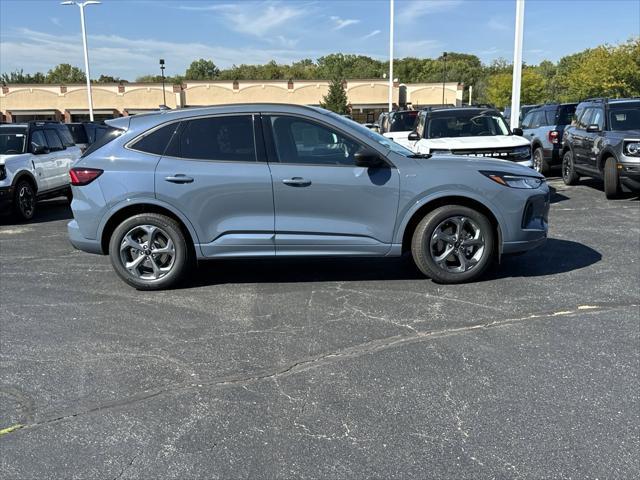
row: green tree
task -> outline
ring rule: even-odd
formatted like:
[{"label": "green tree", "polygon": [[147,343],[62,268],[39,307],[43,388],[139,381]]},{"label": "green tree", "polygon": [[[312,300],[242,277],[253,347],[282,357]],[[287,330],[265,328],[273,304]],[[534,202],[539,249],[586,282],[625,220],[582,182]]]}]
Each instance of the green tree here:
[{"label": "green tree", "polygon": [[343,81],[340,77],[335,77],[330,83],[328,92],[326,96],[325,95],[320,103],[321,107],[339,114],[348,114],[349,112],[347,96]]},{"label": "green tree", "polygon": [[94,82],[98,83],[128,83],[128,81],[121,78],[103,74]]},{"label": "green tree", "polygon": [[220,72],[219,68],[211,60],[201,59],[192,62],[185,72],[184,79],[189,80],[214,80],[219,76]]},{"label": "green tree", "polygon": [[0,81],[5,84],[38,84],[45,83],[46,78],[44,74],[40,72],[37,72],[33,74],[25,74],[22,69],[7,73],[3,73],[0,77]]},{"label": "green tree", "polygon": [[[546,89],[545,78],[534,68],[528,67],[523,69],[522,75],[521,96],[521,105],[542,103],[546,100],[545,95]],[[488,102],[499,108],[503,108],[511,103],[512,85],[512,73],[496,73],[488,78],[486,89],[486,98]]]},{"label": "green tree", "polygon": [[63,84],[79,83],[84,82],[86,78],[84,72],[77,67],[67,64],[60,64],[47,72],[46,79],[46,83]]}]

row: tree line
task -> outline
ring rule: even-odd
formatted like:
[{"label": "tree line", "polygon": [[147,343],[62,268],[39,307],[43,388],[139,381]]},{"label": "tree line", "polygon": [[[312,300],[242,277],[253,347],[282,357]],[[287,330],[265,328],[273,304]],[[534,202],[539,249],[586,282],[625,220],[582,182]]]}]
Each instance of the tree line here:
[{"label": "tree line", "polygon": [[[569,102],[595,96],[620,97],[640,96],[640,38],[634,38],[619,45],[603,45],[561,58],[558,62],[544,61],[537,65],[523,65],[522,105],[549,102]],[[274,60],[262,65],[235,65],[227,69],[219,69],[211,59],[200,59],[193,61],[183,74],[165,77],[167,83],[180,83],[186,80],[323,80],[384,78],[388,71],[388,62],[361,55],[335,53],[321,57],[316,60],[305,59],[288,64],[278,64]],[[484,65],[477,56],[447,51],[446,58],[405,58],[394,60],[394,75],[401,83],[443,82],[446,62],[446,80],[460,82],[473,87],[473,101],[491,104],[501,108],[509,104],[511,99],[511,64],[502,58]],[[20,70],[0,75],[0,79],[4,84],[35,83],[64,84],[85,82],[83,70],[68,64],[61,64],[44,73],[27,74]],[[126,79],[105,75],[91,81],[98,83],[127,83]],[[145,75],[135,79],[136,82],[161,82],[161,75]],[[465,102],[469,91],[465,90]]]}]

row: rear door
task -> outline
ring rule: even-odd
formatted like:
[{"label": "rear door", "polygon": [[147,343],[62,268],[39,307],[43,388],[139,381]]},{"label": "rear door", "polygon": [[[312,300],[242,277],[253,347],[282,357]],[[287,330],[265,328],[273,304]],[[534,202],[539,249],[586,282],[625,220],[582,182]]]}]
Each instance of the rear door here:
[{"label": "rear door", "polygon": [[178,208],[189,220],[197,232],[201,250],[204,256],[275,255],[273,195],[269,167],[265,160],[261,132],[254,127],[254,114],[234,114],[199,117],[182,121],[172,129],[168,125],[165,135],[170,135],[171,139],[155,170],[155,186],[157,198]]},{"label": "rear door", "polygon": [[366,169],[355,165],[354,155],[362,146],[358,141],[326,124],[304,117],[280,114],[263,116],[263,125],[272,175],[275,210],[276,255],[340,255],[383,255],[390,250],[399,199],[399,173],[393,166]]},{"label": "rear door", "polygon": [[69,183],[68,174],[70,161],[69,152],[67,152],[62,140],[55,129],[51,128],[45,128],[44,131],[50,151],[48,166],[46,169],[46,173],[49,183],[48,189],[53,189],[60,188]]},{"label": "rear door", "polygon": [[593,108],[586,108],[577,120],[576,125],[572,132],[572,143],[574,159],[575,164],[580,168],[584,168],[586,165],[587,150],[586,145],[586,137],[587,133],[586,130],[593,113]]},{"label": "rear door", "polygon": [[43,130],[40,129],[36,130],[32,130],[30,134],[29,147],[29,152],[34,152],[38,146],[47,148],[47,153],[32,154],[31,159],[38,185],[38,191],[40,192],[45,191],[50,189],[52,184],[49,172],[53,167],[55,152],[50,152],[48,143]]}]

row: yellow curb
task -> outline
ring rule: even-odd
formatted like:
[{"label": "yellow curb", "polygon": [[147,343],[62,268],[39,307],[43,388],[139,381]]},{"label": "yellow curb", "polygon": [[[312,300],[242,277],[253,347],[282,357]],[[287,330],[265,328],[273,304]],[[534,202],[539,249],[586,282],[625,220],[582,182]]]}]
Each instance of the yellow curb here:
[{"label": "yellow curb", "polygon": [[22,428],[24,426],[21,424],[17,424],[3,429],[0,429],[0,436],[3,435],[7,434]]}]

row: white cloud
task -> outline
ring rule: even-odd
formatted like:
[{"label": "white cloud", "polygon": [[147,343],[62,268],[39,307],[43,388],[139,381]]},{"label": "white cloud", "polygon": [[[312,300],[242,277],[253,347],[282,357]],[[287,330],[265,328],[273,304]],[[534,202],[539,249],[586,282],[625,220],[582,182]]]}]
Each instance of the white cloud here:
[{"label": "white cloud", "polygon": [[363,40],[371,38],[381,33],[381,30],[373,30],[373,31],[367,34],[360,38]]},{"label": "white cloud", "polygon": [[459,6],[463,3],[462,0],[413,0],[410,2],[402,4],[402,9],[398,9],[396,16],[399,23],[411,23],[419,19],[424,16],[453,9]]},{"label": "white cloud", "polygon": [[356,19],[343,19],[337,16],[331,16],[330,19],[334,22],[335,26],[334,25],[334,30],[339,30],[351,25],[355,24],[360,23],[360,20]]},{"label": "white cloud", "polygon": [[[314,57],[324,52],[296,49],[274,45],[270,48],[259,48],[249,45],[238,48],[226,47],[193,42],[181,43],[159,40],[151,38],[143,39],[128,38],[116,35],[89,35],[88,41],[92,75],[95,79],[102,74],[108,74],[132,80],[141,75],[158,73],[157,63],[159,58],[164,58],[167,63],[167,76],[183,73],[191,61],[200,58],[212,59],[220,68],[227,68],[234,64],[246,63],[251,64],[263,64],[273,59],[280,63],[289,63],[304,57]],[[83,62],[82,43],[79,35],[55,35],[23,28],[8,33],[3,31],[0,43],[0,71],[7,72],[22,68],[27,72],[46,71],[60,63],[68,63],[82,68]]]},{"label": "white cloud", "polygon": [[394,56],[395,58],[414,57],[421,58],[438,56],[443,45],[440,41],[435,40],[425,39],[426,40],[412,41],[400,41],[395,43],[395,51]]}]

